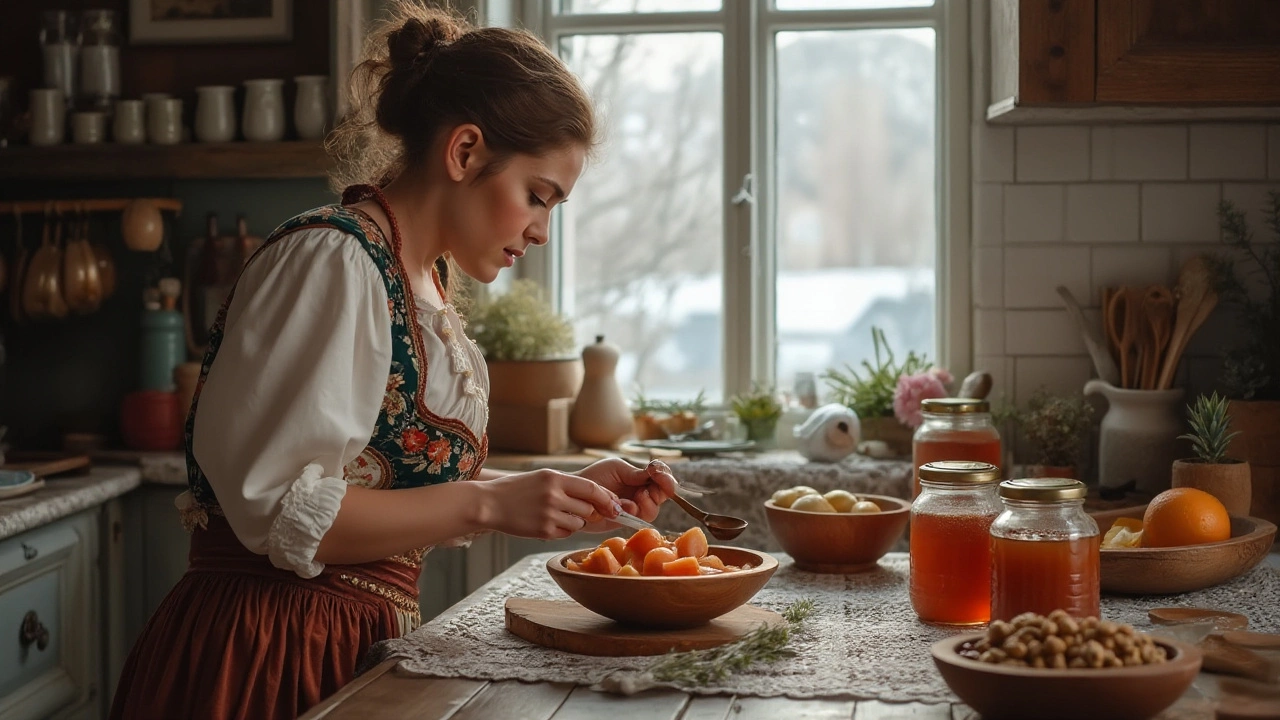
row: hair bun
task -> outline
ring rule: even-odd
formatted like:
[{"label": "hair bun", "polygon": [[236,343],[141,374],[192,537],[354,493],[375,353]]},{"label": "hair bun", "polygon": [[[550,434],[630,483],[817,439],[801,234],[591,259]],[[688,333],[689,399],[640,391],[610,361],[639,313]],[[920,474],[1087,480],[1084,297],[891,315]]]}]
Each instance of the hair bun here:
[{"label": "hair bun", "polygon": [[400,27],[389,34],[387,40],[390,60],[394,69],[403,70],[430,60],[444,47],[458,39],[463,33],[463,28],[444,13],[433,13],[425,19],[410,18]]}]

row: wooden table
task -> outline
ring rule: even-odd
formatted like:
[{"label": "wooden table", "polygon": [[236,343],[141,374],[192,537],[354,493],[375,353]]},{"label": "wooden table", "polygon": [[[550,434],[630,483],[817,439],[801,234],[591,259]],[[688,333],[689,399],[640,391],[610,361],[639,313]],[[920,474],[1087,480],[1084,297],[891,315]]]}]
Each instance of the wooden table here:
[{"label": "wooden table", "polygon": [[[413,718],[423,720],[596,720],[611,718],[622,720],[881,720],[892,718],[921,718],[927,720],[980,720],[979,714],[963,704],[888,703],[877,701],[827,700],[692,695],[678,690],[658,689],[631,696],[621,696],[592,691],[586,687],[563,683],[477,680],[412,676],[398,672],[394,658],[377,666],[301,717],[307,720],[364,720],[368,718]],[[1205,697],[1193,685],[1180,701],[1159,715],[1156,720],[1188,720],[1213,717],[1205,711]],[[501,583],[522,568],[518,563],[428,624],[443,623],[480,601],[489,585]],[[1202,674],[1210,691],[1216,693],[1216,676]]]}]

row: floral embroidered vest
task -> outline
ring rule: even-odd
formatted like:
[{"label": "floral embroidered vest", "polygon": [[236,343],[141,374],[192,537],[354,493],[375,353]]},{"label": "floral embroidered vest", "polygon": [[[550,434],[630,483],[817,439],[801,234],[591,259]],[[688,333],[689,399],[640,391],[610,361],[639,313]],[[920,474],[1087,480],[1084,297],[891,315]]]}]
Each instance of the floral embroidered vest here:
[{"label": "floral embroidered vest", "polygon": [[[387,291],[393,350],[383,401],[369,444],[343,471],[347,483],[375,489],[399,489],[475,478],[487,454],[487,434],[478,439],[462,421],[436,416],[426,406],[427,358],[411,288],[396,250],[368,215],[341,205],[329,205],[312,210],[286,221],[266,239],[263,248],[294,231],[315,228],[335,228],[355,236],[380,270]],[[222,515],[215,493],[200,468],[193,454],[193,430],[200,394],[223,337],[227,312],[234,294],[234,287],[216,317],[185,428],[185,445],[189,484],[193,501],[183,512],[183,521],[188,530],[205,525],[209,514]],[[419,565],[423,551],[410,554],[411,564]]]}]

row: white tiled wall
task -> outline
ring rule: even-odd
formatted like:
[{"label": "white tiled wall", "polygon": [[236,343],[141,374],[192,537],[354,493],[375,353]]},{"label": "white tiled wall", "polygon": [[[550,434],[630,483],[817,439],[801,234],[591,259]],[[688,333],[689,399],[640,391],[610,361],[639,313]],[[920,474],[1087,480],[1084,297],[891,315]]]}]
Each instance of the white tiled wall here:
[{"label": "white tiled wall", "polygon": [[[1222,252],[1217,219],[1218,202],[1225,198],[1245,210],[1256,235],[1270,236],[1259,215],[1269,189],[1280,190],[1280,124],[1238,123],[1024,126],[994,126],[983,120],[988,96],[986,2],[972,5],[973,32],[972,193],[973,324],[975,367],[991,371],[996,382],[993,397],[1021,403],[1040,386],[1059,394],[1076,393],[1094,372],[1082,342],[1055,289],[1060,284],[1070,289],[1099,328],[1101,289],[1122,284],[1173,283],[1183,262],[1199,252]],[[1220,351],[1239,335],[1227,313],[1216,312],[1190,343],[1178,379],[1191,393],[1210,388],[1220,372]]]}]

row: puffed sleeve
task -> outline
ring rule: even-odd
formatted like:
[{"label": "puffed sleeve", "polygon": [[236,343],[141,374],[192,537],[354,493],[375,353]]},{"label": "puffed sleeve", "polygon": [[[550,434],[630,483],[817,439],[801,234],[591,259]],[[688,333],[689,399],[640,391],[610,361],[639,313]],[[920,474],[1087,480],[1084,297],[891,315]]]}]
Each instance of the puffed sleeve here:
[{"label": "puffed sleeve", "polygon": [[383,399],[390,365],[392,343],[387,294],[379,270],[355,238],[333,228],[295,231],[267,247],[244,269],[228,312],[224,337],[201,393],[193,433],[193,455],[207,478],[233,531],[247,549],[268,556],[274,565],[310,579],[325,567],[313,559],[322,538],[332,524],[347,488],[342,469],[368,445]]}]

